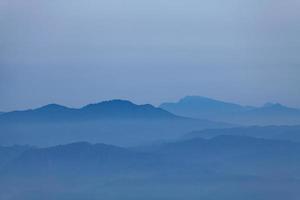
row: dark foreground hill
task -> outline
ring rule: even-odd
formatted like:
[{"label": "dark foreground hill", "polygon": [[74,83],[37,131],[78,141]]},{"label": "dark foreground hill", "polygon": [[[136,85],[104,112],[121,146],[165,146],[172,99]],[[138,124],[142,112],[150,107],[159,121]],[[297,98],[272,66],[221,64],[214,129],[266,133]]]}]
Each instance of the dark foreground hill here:
[{"label": "dark foreground hill", "polygon": [[300,109],[290,108],[285,106],[277,103],[277,104],[268,103],[261,107],[245,106],[240,105],[199,96],[188,96],[175,103],[164,103],[159,106],[168,111],[178,115],[202,119],[207,119],[211,120],[222,121],[230,123],[248,125],[296,125],[300,124]]},{"label": "dark foreground hill", "polygon": [[48,200],[56,199],[60,200],[69,199],[89,199],[93,200],[100,199],[112,200],[119,199],[144,199],[148,200],[161,199],[201,199],[220,200],[224,199],[241,200],[266,199],[279,200],[283,199],[298,200],[300,196],[300,143],[240,136],[228,136],[219,136],[208,140],[199,138],[163,144],[156,146],[145,148],[141,151],[137,148],[124,148],[102,144],[91,144],[83,142],[44,148],[33,148],[23,149],[22,153],[7,161],[0,169],[0,199],[5,200],[30,200],[41,199]]},{"label": "dark foreground hill", "polygon": [[207,128],[218,128],[230,126],[228,124],[215,122],[207,120],[198,120],[176,116],[160,108],[157,108],[151,105],[137,105],[128,101],[120,100],[104,101],[97,104],[91,104],[79,109],[69,108],[55,104],[51,104],[37,109],[21,111],[10,112],[0,115],[0,145],[27,144],[44,146],[81,141],[87,141],[121,145],[129,145],[150,142],[154,140],[170,139],[175,138],[189,131]]}]

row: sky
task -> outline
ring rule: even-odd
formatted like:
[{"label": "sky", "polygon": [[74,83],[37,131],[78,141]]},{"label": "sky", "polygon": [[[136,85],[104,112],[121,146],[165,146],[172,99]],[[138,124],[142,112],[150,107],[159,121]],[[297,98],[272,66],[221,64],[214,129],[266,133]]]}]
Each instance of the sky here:
[{"label": "sky", "polygon": [[107,1],[101,0],[0,0],[0,111],[18,110],[37,107],[50,103],[57,103],[73,107],[79,107],[87,104],[109,99],[127,99],[139,104],[148,103],[156,105],[166,101],[176,101],[185,95],[200,95],[247,105],[261,105],[267,102],[276,102],[300,108],[300,0],[184,0],[111,0]]}]

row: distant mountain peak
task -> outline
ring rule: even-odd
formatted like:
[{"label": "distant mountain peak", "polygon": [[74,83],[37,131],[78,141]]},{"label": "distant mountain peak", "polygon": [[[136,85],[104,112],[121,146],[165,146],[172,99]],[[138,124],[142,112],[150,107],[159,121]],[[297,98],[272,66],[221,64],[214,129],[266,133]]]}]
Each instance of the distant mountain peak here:
[{"label": "distant mountain peak", "polygon": [[160,105],[160,107],[170,112],[174,113],[178,115],[190,117],[196,117],[205,118],[210,115],[214,115],[215,113],[219,114],[221,112],[236,112],[241,110],[248,109],[248,108],[240,105],[217,100],[206,97],[200,96],[187,96],[174,103],[164,103]]},{"label": "distant mountain peak", "polygon": [[87,109],[99,107],[122,107],[133,106],[137,106],[137,105],[127,100],[115,99],[112,100],[104,101],[97,103],[89,104],[83,107],[82,109]]},{"label": "distant mountain peak", "polygon": [[129,118],[171,118],[177,117],[171,113],[160,108],[155,107],[149,104],[139,105],[133,103],[127,100],[116,99],[114,100],[106,101],[95,104],[90,104],[86,106],[81,109],[82,112],[87,112],[91,114],[100,116],[100,115],[108,117],[118,118],[122,117]]},{"label": "distant mountain peak", "polygon": [[70,108],[57,104],[53,103],[54,104],[49,104],[36,109],[34,110],[37,111],[58,111],[68,109]]},{"label": "distant mountain peak", "polygon": [[161,104],[161,107],[165,106],[169,104],[186,104],[190,106],[196,105],[199,106],[214,106],[212,107],[219,106],[223,106],[225,105],[237,107],[243,107],[243,106],[233,103],[223,101],[214,99],[209,97],[192,95],[188,95],[180,99],[178,102],[174,103],[165,103]]},{"label": "distant mountain peak", "polygon": [[128,100],[118,99],[111,99],[113,100],[104,101],[97,103],[100,104],[104,104],[109,105],[107,104],[118,105],[135,105],[135,104]]},{"label": "distant mountain peak", "polygon": [[103,108],[120,109],[135,109],[142,108],[155,109],[159,109],[153,106],[154,105],[148,104],[138,105],[131,102],[131,101],[119,99],[112,99],[114,100],[110,100],[97,103],[87,105],[82,108],[83,109],[90,109]]},{"label": "distant mountain peak", "polygon": [[263,107],[246,106],[228,102],[222,101],[217,100],[206,97],[200,96],[187,96],[174,103],[169,103],[167,102],[160,105],[160,107],[176,115],[195,118],[202,119],[207,119],[217,121],[221,121],[231,123],[250,125],[292,125],[299,124],[300,118],[300,110],[295,108],[291,108],[281,104],[277,103],[266,103]]},{"label": "distant mountain peak", "polygon": [[193,95],[189,95],[187,96],[186,96],[180,99],[179,102],[179,103],[183,103],[188,102],[186,103],[193,102],[209,102],[213,101],[215,102],[219,102],[219,101],[208,97],[200,96]]}]

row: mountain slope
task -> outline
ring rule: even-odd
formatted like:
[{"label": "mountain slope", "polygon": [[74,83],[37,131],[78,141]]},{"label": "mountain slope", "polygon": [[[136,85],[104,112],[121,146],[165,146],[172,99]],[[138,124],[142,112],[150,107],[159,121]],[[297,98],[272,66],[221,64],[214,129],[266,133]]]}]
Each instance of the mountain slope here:
[{"label": "mountain slope", "polygon": [[234,113],[244,111],[250,109],[250,107],[247,107],[241,106],[237,104],[229,103],[212,99],[206,97],[196,96],[186,96],[178,101],[177,103],[164,103],[159,106],[164,109],[169,110],[174,113],[181,113],[178,115],[189,115],[190,117],[201,118],[207,118],[207,116],[213,116],[221,114]]},{"label": "mountain slope", "polygon": [[[32,175],[39,176],[38,172],[45,175],[60,173],[97,173],[112,173],[116,171],[124,170],[124,174],[128,170],[138,172],[144,172],[159,173],[164,170],[168,173],[174,170],[188,171],[195,170],[196,174],[202,175],[202,170],[224,170],[224,173],[236,173],[231,169],[226,169],[227,165],[232,165],[236,164],[235,168],[243,173],[241,166],[245,167],[245,161],[250,165],[245,168],[249,170],[259,162],[263,162],[268,165],[275,162],[278,163],[277,167],[289,167],[281,160],[288,160],[292,163],[300,164],[300,143],[278,140],[257,138],[245,136],[222,135],[209,139],[195,138],[193,139],[164,143],[153,149],[141,152],[138,148],[125,148],[111,145],[101,144],[92,144],[85,142],[80,142],[44,148],[29,148],[25,150],[19,151],[19,155],[10,161],[9,164],[1,170],[7,173],[1,175],[21,173],[24,176],[28,176]],[[260,173],[271,173],[276,176],[276,167],[273,165],[273,171],[256,171],[257,175],[265,175]],[[300,165],[296,168],[299,170],[296,176],[300,179]],[[264,167],[259,170],[267,170]],[[220,163],[219,167],[214,164]],[[245,175],[249,172],[245,171]],[[286,171],[287,174],[291,172]],[[225,170],[231,170],[226,172]]]},{"label": "mountain slope", "polygon": [[0,146],[0,169],[18,157],[27,150],[32,148],[33,147],[25,146],[12,146],[6,147]]},{"label": "mountain slope", "polygon": [[241,105],[220,101],[204,97],[194,96],[189,96],[182,99],[176,103],[164,103],[159,106],[168,111],[178,115],[189,117],[219,121],[237,124],[252,125],[295,125],[300,124],[300,110],[292,108],[287,107],[280,104],[267,104],[262,107],[241,106]]},{"label": "mountain slope", "polygon": [[60,199],[100,199],[104,197],[109,200],[118,199],[180,199],[187,196],[193,200],[209,197],[214,200],[229,199],[241,199],[252,200],[254,195],[256,199],[268,199],[279,200],[286,196],[291,200],[297,200],[300,195],[299,191],[300,181],[300,144],[287,141],[261,139],[241,136],[219,136],[208,140],[200,138],[163,144],[156,148],[143,153],[135,150],[102,144],[76,143],[45,148],[37,148],[26,151],[12,161],[6,168],[0,169],[0,197],[5,200]]},{"label": "mountain slope", "polygon": [[79,109],[68,108],[60,105],[52,104],[33,110],[21,111],[6,113],[0,116],[0,145],[27,144],[39,146],[49,146],[79,141],[86,141],[112,144],[124,146],[142,143],[148,143],[157,140],[173,139],[186,133],[193,130],[199,130],[207,128],[218,128],[231,126],[229,124],[210,121],[208,120],[199,120],[182,117],[177,116],[162,109],[149,105],[137,105],[128,101],[120,100],[104,101],[97,104],[91,104]]},{"label": "mountain slope", "polygon": [[162,109],[154,107],[148,104],[146,105],[137,105],[125,100],[110,100],[112,101],[107,101],[96,104],[90,104],[84,107],[79,109],[75,109],[55,104],[50,104],[37,109],[21,111],[9,112],[4,114],[0,116],[0,123],[4,121],[5,122],[14,121],[12,122],[21,121],[21,122],[28,121],[56,121],[85,120],[124,118],[176,118],[176,116]]},{"label": "mountain slope", "polygon": [[185,139],[198,138],[212,138],[216,136],[223,135],[232,135],[249,136],[268,139],[273,139],[288,140],[298,142],[300,142],[300,126],[251,126],[249,127],[237,127],[221,129],[211,129],[199,131],[194,131],[189,133],[184,136]]},{"label": "mountain slope", "polygon": [[2,170],[5,174],[10,171],[14,171],[14,175],[31,176],[45,176],[49,174],[54,174],[57,176],[74,175],[82,173],[91,174],[89,173],[106,175],[113,171],[125,171],[137,166],[137,161],[147,158],[146,155],[137,153],[129,150],[128,149],[115,146],[103,144],[92,144],[85,142],[70,143],[72,144],[61,145],[45,148],[33,148],[27,150],[10,162],[10,164],[4,167]]}]

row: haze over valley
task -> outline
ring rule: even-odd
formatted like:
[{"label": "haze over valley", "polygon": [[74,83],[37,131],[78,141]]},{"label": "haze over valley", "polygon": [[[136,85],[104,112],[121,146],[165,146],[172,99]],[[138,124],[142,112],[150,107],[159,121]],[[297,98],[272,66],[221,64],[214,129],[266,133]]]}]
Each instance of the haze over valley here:
[{"label": "haze over valley", "polygon": [[0,200],[300,200],[300,36],[300,0],[201,0],[153,0],[149,1],[133,0],[28,0],[0,0]]}]

